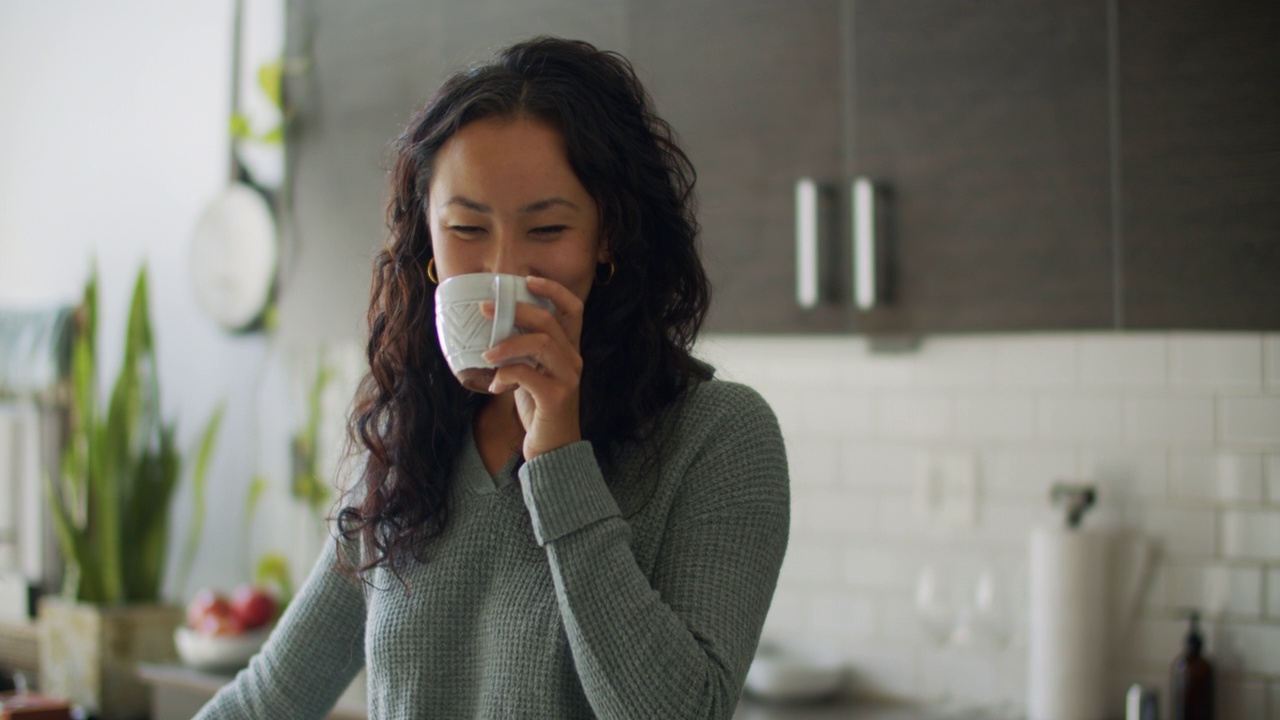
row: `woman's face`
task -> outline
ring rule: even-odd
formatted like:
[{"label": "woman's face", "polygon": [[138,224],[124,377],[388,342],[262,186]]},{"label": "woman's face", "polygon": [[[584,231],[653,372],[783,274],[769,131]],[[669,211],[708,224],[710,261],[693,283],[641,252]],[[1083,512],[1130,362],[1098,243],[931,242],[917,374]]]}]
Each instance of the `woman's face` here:
[{"label": "woman's face", "polygon": [[542,276],[559,282],[585,302],[594,278],[596,264],[607,260],[606,250],[599,238],[599,216],[596,204],[571,169],[561,133],[535,120],[491,118],[470,122],[454,134],[437,152],[429,192],[429,220],[438,280],[466,273],[489,272]]}]

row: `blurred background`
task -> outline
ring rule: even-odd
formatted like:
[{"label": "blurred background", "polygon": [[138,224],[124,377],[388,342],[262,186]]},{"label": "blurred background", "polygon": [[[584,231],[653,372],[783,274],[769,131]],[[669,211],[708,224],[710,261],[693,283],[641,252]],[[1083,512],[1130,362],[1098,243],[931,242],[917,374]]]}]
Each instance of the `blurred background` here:
[{"label": "blurred background", "polygon": [[[1109,633],[1097,653],[1116,709],[1132,681],[1166,689],[1190,609],[1200,610],[1218,673],[1220,718],[1280,718],[1280,137],[1280,14],[1275,3],[1007,2],[488,0],[465,2],[245,0],[236,73],[233,0],[0,0],[0,308],[33,311],[75,304],[94,265],[100,280],[98,343],[103,384],[119,369],[130,290],[140,266],[147,265],[162,406],[188,456],[212,412],[224,408],[203,499],[205,520],[196,561],[184,569],[173,542],[163,596],[182,604],[201,586],[228,588],[250,580],[263,556],[280,552],[299,583],[324,537],[317,509],[333,496],[299,487],[300,463],[331,486],[341,475],[345,412],[360,374],[371,255],[383,244],[388,148],[414,109],[448,73],[509,41],[542,33],[582,38],[630,57],[698,168],[705,255],[718,295],[700,352],[726,377],[753,384],[775,407],[788,443],[793,489],[792,540],[764,640],[807,657],[836,657],[850,669],[848,694],[1021,708],[1028,681],[1032,529],[1063,522],[1049,495],[1055,482],[1094,486],[1099,496],[1084,525],[1112,536]],[[242,166],[236,174],[267,197],[275,229],[268,243],[197,256],[194,245],[229,178],[231,134]],[[12,572],[43,573],[49,550],[20,545],[35,492],[18,458],[51,455],[14,429],[0,458],[0,561]],[[856,179],[874,187],[875,236],[858,246]],[[178,487],[170,536],[185,538],[195,506],[189,477]],[[300,461],[297,440],[314,422],[317,447]],[[254,267],[268,267],[272,293],[255,295]],[[231,121],[233,74],[239,75],[238,120]],[[16,428],[24,410],[2,416]]]}]

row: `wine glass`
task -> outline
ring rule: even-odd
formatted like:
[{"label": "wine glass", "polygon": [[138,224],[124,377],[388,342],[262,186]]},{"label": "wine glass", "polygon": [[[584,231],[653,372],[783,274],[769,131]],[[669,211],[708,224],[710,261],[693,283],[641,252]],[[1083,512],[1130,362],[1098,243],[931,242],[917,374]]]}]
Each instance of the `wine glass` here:
[{"label": "wine glass", "polygon": [[927,638],[940,647],[964,639],[964,633],[958,631],[962,614],[954,578],[940,567],[932,564],[926,564],[918,574],[915,587],[914,600],[917,618]]}]

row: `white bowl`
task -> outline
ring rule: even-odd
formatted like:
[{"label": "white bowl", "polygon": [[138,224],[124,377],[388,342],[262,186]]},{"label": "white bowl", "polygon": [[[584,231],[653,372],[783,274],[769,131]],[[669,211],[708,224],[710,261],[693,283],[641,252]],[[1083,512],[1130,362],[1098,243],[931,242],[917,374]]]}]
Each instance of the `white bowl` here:
[{"label": "white bowl", "polygon": [[205,635],[186,627],[177,627],[174,636],[175,644],[179,657],[185,665],[196,669],[210,671],[231,671],[243,668],[249,660],[262,646],[269,634],[270,628],[257,629],[238,635]]},{"label": "white bowl", "polygon": [[786,702],[793,701],[813,701],[833,696],[842,689],[846,671],[845,665],[835,657],[801,657],[770,649],[763,649],[755,658],[748,672],[745,689],[751,695],[765,700]]}]

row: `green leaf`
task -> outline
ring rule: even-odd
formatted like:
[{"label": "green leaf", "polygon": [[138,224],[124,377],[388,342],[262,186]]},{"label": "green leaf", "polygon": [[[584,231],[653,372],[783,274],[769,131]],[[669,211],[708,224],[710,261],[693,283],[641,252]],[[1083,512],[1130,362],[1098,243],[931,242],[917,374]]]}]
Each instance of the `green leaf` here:
[{"label": "green leaf", "polygon": [[269,487],[269,481],[265,476],[259,475],[253,478],[248,495],[246,512],[248,520],[252,520],[254,516],[261,497]]},{"label": "green leaf", "polygon": [[292,597],[293,593],[287,558],[283,554],[276,552],[264,554],[260,559],[254,573],[254,584],[261,586],[275,586],[279,591],[282,606],[288,604]]},{"label": "green leaf", "polygon": [[230,118],[229,127],[230,133],[233,140],[244,140],[251,139],[253,135],[249,119],[243,113],[233,113]]},{"label": "green leaf", "polygon": [[207,423],[202,433],[193,470],[193,515],[191,527],[186,542],[184,554],[182,586],[186,585],[186,573],[194,563],[198,548],[199,540],[202,534],[205,511],[205,498],[206,478],[220,424],[225,410],[225,405],[219,405]]},{"label": "green leaf", "polygon": [[283,123],[276,126],[258,138],[262,142],[273,145],[284,145],[284,128]]},{"label": "green leaf", "polygon": [[282,82],[284,60],[281,58],[262,65],[258,70],[257,79],[259,86],[278,110],[283,111]]}]

